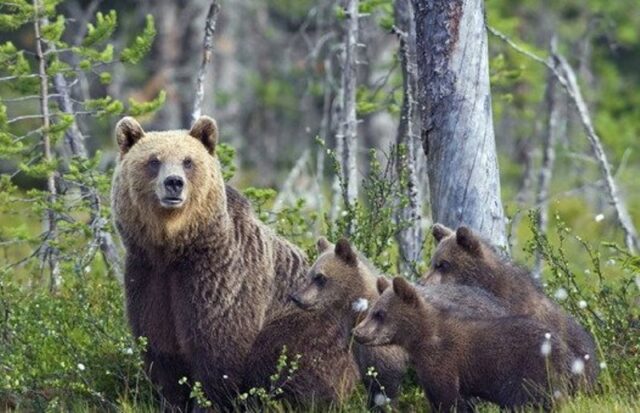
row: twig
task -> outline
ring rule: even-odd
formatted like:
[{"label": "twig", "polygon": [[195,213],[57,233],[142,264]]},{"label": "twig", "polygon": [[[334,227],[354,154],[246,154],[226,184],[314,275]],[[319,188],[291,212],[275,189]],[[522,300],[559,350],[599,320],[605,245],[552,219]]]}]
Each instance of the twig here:
[{"label": "twig", "polygon": [[213,0],[211,4],[206,18],[204,39],[203,42],[203,55],[201,64],[198,72],[196,84],[196,92],[192,114],[192,122],[194,122],[201,116],[202,110],[202,105],[204,98],[204,83],[207,67],[211,60],[213,52],[213,37],[215,32],[217,19],[219,13],[220,7],[217,0]]},{"label": "twig", "polygon": [[611,169],[600,139],[593,126],[588,108],[578,85],[574,71],[563,56],[556,52],[552,52],[551,59],[546,60],[526,50],[519,46],[505,35],[492,27],[487,26],[489,31],[497,37],[504,41],[515,50],[548,68],[558,82],[564,89],[577,112],[595,156],[598,161],[601,172],[605,180],[607,190],[610,201],[616,212],[616,217],[625,234],[625,241],[627,248],[633,253],[639,248],[637,232],[628,212],[625,204],[621,201],[616,184],[611,173]]}]

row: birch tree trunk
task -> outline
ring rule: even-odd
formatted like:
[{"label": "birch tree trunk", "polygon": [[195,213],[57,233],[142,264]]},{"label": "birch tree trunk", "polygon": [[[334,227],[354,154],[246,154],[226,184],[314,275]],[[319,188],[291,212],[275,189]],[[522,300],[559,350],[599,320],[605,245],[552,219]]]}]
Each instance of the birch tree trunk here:
[{"label": "birch tree trunk", "polygon": [[400,40],[400,59],[403,76],[403,100],[397,134],[398,154],[396,166],[398,174],[406,189],[406,204],[400,205],[397,212],[397,219],[401,226],[397,234],[400,255],[399,268],[400,272],[407,274],[413,270],[415,263],[420,261],[423,241],[423,231],[421,225],[422,202],[420,198],[416,164],[417,160],[417,144],[418,138],[415,133],[419,130],[418,114],[418,107],[416,99],[417,79],[415,29],[414,13],[411,0],[395,0],[394,9],[396,30]]},{"label": "birch tree trunk", "polygon": [[345,35],[342,68],[341,90],[342,94],[342,108],[337,139],[342,141],[342,157],[341,161],[343,184],[343,195],[344,201],[347,206],[353,205],[357,199],[358,194],[357,169],[357,129],[356,106],[357,62],[358,32],[358,0],[347,0],[346,15],[347,25]]},{"label": "birch tree trunk", "polygon": [[417,55],[419,74],[419,101],[422,112],[422,142],[428,161],[430,195],[433,220],[454,228],[462,224],[468,225],[499,247],[507,248],[505,221],[500,195],[499,173],[494,136],[488,66],[488,49],[482,0],[415,0]]}]

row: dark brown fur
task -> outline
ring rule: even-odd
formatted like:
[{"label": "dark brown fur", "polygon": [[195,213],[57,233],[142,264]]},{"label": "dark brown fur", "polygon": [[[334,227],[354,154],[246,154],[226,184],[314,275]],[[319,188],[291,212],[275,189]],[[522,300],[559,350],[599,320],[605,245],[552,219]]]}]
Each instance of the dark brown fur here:
[{"label": "dark brown fur", "polygon": [[575,381],[589,388],[595,384],[598,370],[595,343],[592,336],[571,316],[545,295],[538,282],[531,277],[528,271],[503,258],[487,243],[466,227],[461,227],[455,232],[437,223],[432,230],[437,244],[432,260],[431,269],[421,282],[423,284],[451,284],[466,285],[484,289],[502,300],[512,315],[527,315],[540,322],[565,340],[576,358],[583,360],[585,364],[584,379]]},{"label": "dark brown fur", "polygon": [[[393,288],[386,288],[364,321],[359,324],[354,331],[355,338],[366,345],[398,344],[406,349],[427,397],[435,410],[450,411],[457,409],[463,411],[470,410],[470,401],[476,397],[494,402],[504,408],[512,408],[529,404],[550,407],[549,392],[556,390],[561,378],[568,373],[571,360],[564,342],[551,334],[549,341],[551,352],[547,359],[540,351],[547,329],[541,324],[527,317],[514,316],[485,319],[462,317],[452,312],[436,308],[422,298],[415,288],[403,279],[397,277],[393,282]],[[379,289],[385,289],[387,283],[379,282]]]},{"label": "dark brown fur", "polygon": [[[280,396],[292,406],[297,408],[339,405],[348,397],[359,379],[359,372],[351,351],[350,329],[346,328],[343,321],[334,319],[332,314],[324,312],[311,312],[300,309],[295,309],[271,320],[259,334],[248,356],[245,375],[246,379],[244,391],[254,388],[263,388],[268,391],[279,387],[284,391]],[[289,377],[289,365],[281,372],[277,381],[273,382],[270,377],[275,374],[278,360],[285,345],[288,361],[295,360],[296,354],[300,356],[297,370]]]},{"label": "dark brown fur", "polygon": [[[203,117],[197,121],[191,131],[143,132],[135,120],[124,117],[115,130],[122,153],[113,178],[112,203],[115,223],[126,247],[125,288],[128,318],[134,335],[148,337],[148,349],[145,360],[152,379],[161,389],[163,396],[175,407],[185,406],[188,394],[188,388],[177,384],[182,376],[202,383],[207,397],[219,406],[227,406],[241,382],[246,355],[265,320],[288,306],[286,296],[301,280],[307,268],[305,257],[298,249],[276,235],[254,217],[249,204],[238,192],[224,184],[215,151],[217,129],[213,120]],[[163,208],[158,199],[158,182],[152,159],[158,160],[159,164],[185,175],[185,193],[189,195],[181,208]],[[185,167],[187,158],[192,163]]]},{"label": "dark brown fur", "polygon": [[[357,254],[346,239],[340,240],[335,247],[322,238],[318,242],[319,257],[310,270],[307,282],[292,297],[299,305],[313,314],[305,317],[318,323],[339,325],[338,331],[346,332],[346,336],[335,342],[340,343],[349,337],[349,331],[366,313],[367,308],[361,308],[359,313],[354,306],[358,299],[364,299],[370,303],[376,300],[379,295],[376,288],[377,272],[365,259]],[[353,349],[365,385],[368,391],[370,405],[373,405],[377,396],[379,402],[383,396],[393,399],[398,395],[401,382],[407,367],[407,355],[396,346],[364,347],[356,344]],[[421,294],[433,301],[437,307],[469,315],[499,316],[507,314],[496,299],[484,291],[464,286],[436,285],[421,288]],[[271,330],[274,336],[286,336],[293,342],[308,340],[323,329],[311,327],[303,330],[279,329],[275,328]],[[253,353],[259,354],[262,350],[274,355],[282,343],[274,337],[279,345],[270,345],[268,349],[263,349],[256,343]],[[328,350],[323,342],[321,347],[307,346],[306,351],[314,353]],[[283,318],[297,319],[305,316],[301,314],[292,314]],[[370,367],[374,367],[377,377],[366,375]]]}]

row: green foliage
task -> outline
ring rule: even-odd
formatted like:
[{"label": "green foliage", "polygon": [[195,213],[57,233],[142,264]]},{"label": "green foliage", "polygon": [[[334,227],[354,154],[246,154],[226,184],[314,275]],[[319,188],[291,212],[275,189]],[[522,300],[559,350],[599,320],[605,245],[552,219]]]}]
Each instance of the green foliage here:
[{"label": "green foliage", "polygon": [[136,37],[131,45],[124,49],[121,54],[121,60],[126,63],[134,64],[138,63],[143,56],[147,54],[151,47],[151,45],[156,34],[156,31],[153,17],[149,14],[146,18],[146,23],[142,34]]},{"label": "green foliage", "polygon": [[140,116],[154,112],[158,110],[164,103],[166,99],[166,93],[163,89],[158,95],[155,99],[147,102],[138,102],[131,98],[129,100],[129,111],[131,116]]}]

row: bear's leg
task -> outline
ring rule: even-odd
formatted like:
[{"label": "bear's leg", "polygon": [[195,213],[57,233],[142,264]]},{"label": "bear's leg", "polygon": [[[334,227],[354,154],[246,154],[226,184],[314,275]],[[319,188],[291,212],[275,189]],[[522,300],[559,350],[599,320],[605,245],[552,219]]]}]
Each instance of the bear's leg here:
[{"label": "bear's leg", "polygon": [[189,378],[190,374],[187,364],[181,357],[165,353],[159,353],[149,349],[145,355],[145,361],[146,369],[153,384],[158,387],[159,392],[162,396],[165,409],[169,411],[178,411],[185,412],[189,411],[190,400],[189,399],[189,390],[188,386],[179,384],[179,380],[183,377]]},{"label": "bear's leg", "polygon": [[193,357],[192,367],[193,371],[193,380],[202,383],[203,389],[208,400],[214,404],[218,411],[226,412],[233,411],[233,404],[239,393],[239,386],[241,378],[241,372],[229,367],[222,369],[221,366],[225,366],[234,365],[227,359],[218,359],[199,351],[200,356]]}]

